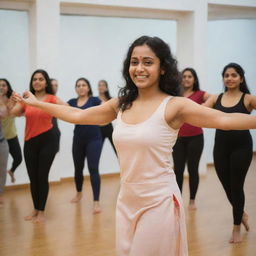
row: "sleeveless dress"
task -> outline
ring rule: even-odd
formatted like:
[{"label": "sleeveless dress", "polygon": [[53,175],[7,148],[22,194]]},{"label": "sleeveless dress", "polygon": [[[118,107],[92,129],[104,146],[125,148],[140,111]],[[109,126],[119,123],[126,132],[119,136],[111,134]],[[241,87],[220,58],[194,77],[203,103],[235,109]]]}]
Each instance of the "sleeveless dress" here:
[{"label": "sleeveless dress", "polygon": [[117,121],[113,134],[114,143],[117,150],[119,160],[121,177],[121,186],[117,202],[116,215],[116,242],[117,256],[184,256],[188,255],[187,248],[187,242],[185,220],[183,205],[181,196],[172,167],[171,150],[177,139],[178,131],[171,128],[167,123],[165,119],[165,111],[167,103],[172,97],[168,95],[161,103],[151,116],[146,121],[136,124],[128,124],[122,121],[122,115],[121,110],[118,114]]}]

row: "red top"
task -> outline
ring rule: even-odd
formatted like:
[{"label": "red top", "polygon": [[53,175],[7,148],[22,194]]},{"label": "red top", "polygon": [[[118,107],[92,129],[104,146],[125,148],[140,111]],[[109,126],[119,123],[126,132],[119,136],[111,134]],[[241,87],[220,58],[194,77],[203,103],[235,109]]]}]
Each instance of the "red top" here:
[{"label": "red top", "polygon": [[[178,136],[181,137],[183,137],[194,136],[202,134],[203,132],[202,128],[190,125],[191,124],[184,123],[180,129],[179,132]],[[202,104],[203,102],[203,97],[205,93],[206,92],[202,91],[198,90],[200,91],[196,91],[191,95],[188,98],[199,104]]]},{"label": "red top", "polygon": [[[25,137],[25,141],[27,141],[32,138],[41,134],[49,130],[53,127],[52,122],[52,116],[42,110],[35,107],[24,104],[23,106],[24,112],[26,118]],[[42,101],[45,102],[54,103],[56,104],[57,99],[55,95],[48,94],[46,98]]]}]

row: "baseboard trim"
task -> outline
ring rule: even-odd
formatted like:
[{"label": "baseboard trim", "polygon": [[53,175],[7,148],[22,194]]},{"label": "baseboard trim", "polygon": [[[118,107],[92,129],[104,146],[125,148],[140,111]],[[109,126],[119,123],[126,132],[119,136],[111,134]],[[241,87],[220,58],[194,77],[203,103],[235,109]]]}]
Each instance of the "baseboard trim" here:
[{"label": "baseboard trim", "polygon": [[[5,186],[5,191],[15,190],[20,189],[29,189],[30,184],[29,183],[27,184],[23,184],[11,185]],[[51,181],[49,182],[50,186],[55,185],[61,185],[63,183],[68,182],[72,182],[74,181],[74,177],[64,177],[66,178],[61,178],[60,181]],[[103,179],[114,178],[118,178],[120,177],[120,173],[109,173],[105,174],[101,174],[101,178]],[[85,175],[87,176],[84,176],[85,180],[89,180],[89,175]]]}]

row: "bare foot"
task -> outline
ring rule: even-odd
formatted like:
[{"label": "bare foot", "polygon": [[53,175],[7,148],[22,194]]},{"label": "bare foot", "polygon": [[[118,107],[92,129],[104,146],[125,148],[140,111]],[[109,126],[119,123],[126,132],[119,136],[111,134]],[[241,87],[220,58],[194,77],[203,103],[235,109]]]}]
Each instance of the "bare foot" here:
[{"label": "bare foot", "polygon": [[250,227],[249,226],[248,220],[249,218],[248,214],[244,212],[243,215],[242,219],[242,223],[246,230],[247,231],[249,231]]},{"label": "bare foot", "polygon": [[24,217],[25,222],[26,221],[30,221],[33,220],[37,217],[38,211],[37,210],[33,210],[33,212],[27,216]]},{"label": "bare foot", "polygon": [[94,201],[93,206],[93,214],[97,214],[101,213],[101,208],[99,202],[100,201]]},{"label": "bare foot", "polygon": [[14,173],[10,170],[7,171],[11,178],[11,182],[14,183],[15,183],[16,179],[15,180]]},{"label": "bare foot", "polygon": [[33,219],[33,223],[42,223],[46,220],[45,219],[44,211],[38,211],[38,212],[37,216]]},{"label": "bare foot", "polygon": [[82,198],[82,192],[77,192],[76,196],[69,202],[74,203],[75,203],[79,202]]},{"label": "bare foot", "polygon": [[232,243],[238,243],[242,242],[242,240],[240,230],[240,225],[234,225],[231,238],[230,238],[229,242]]},{"label": "bare foot", "polygon": [[188,208],[190,210],[196,210],[197,208],[195,202],[195,200],[190,200]]}]

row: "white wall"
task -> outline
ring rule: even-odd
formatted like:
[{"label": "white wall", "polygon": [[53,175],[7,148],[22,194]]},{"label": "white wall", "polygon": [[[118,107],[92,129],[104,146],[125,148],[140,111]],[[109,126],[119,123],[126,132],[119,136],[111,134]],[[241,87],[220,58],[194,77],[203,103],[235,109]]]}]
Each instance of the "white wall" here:
[{"label": "white wall", "polygon": [[[0,44],[0,78],[6,78],[14,89],[21,92],[29,87],[30,72],[29,53],[29,33],[28,12],[24,11],[14,11],[0,10],[0,33],[1,37]],[[27,183],[28,179],[25,166],[24,161],[23,161],[16,174],[18,184],[19,183]],[[16,118],[16,123],[18,132],[19,140],[23,149],[24,127],[24,117]],[[10,184],[9,176],[7,180],[7,185]],[[12,163],[9,161],[9,165]]]}]

